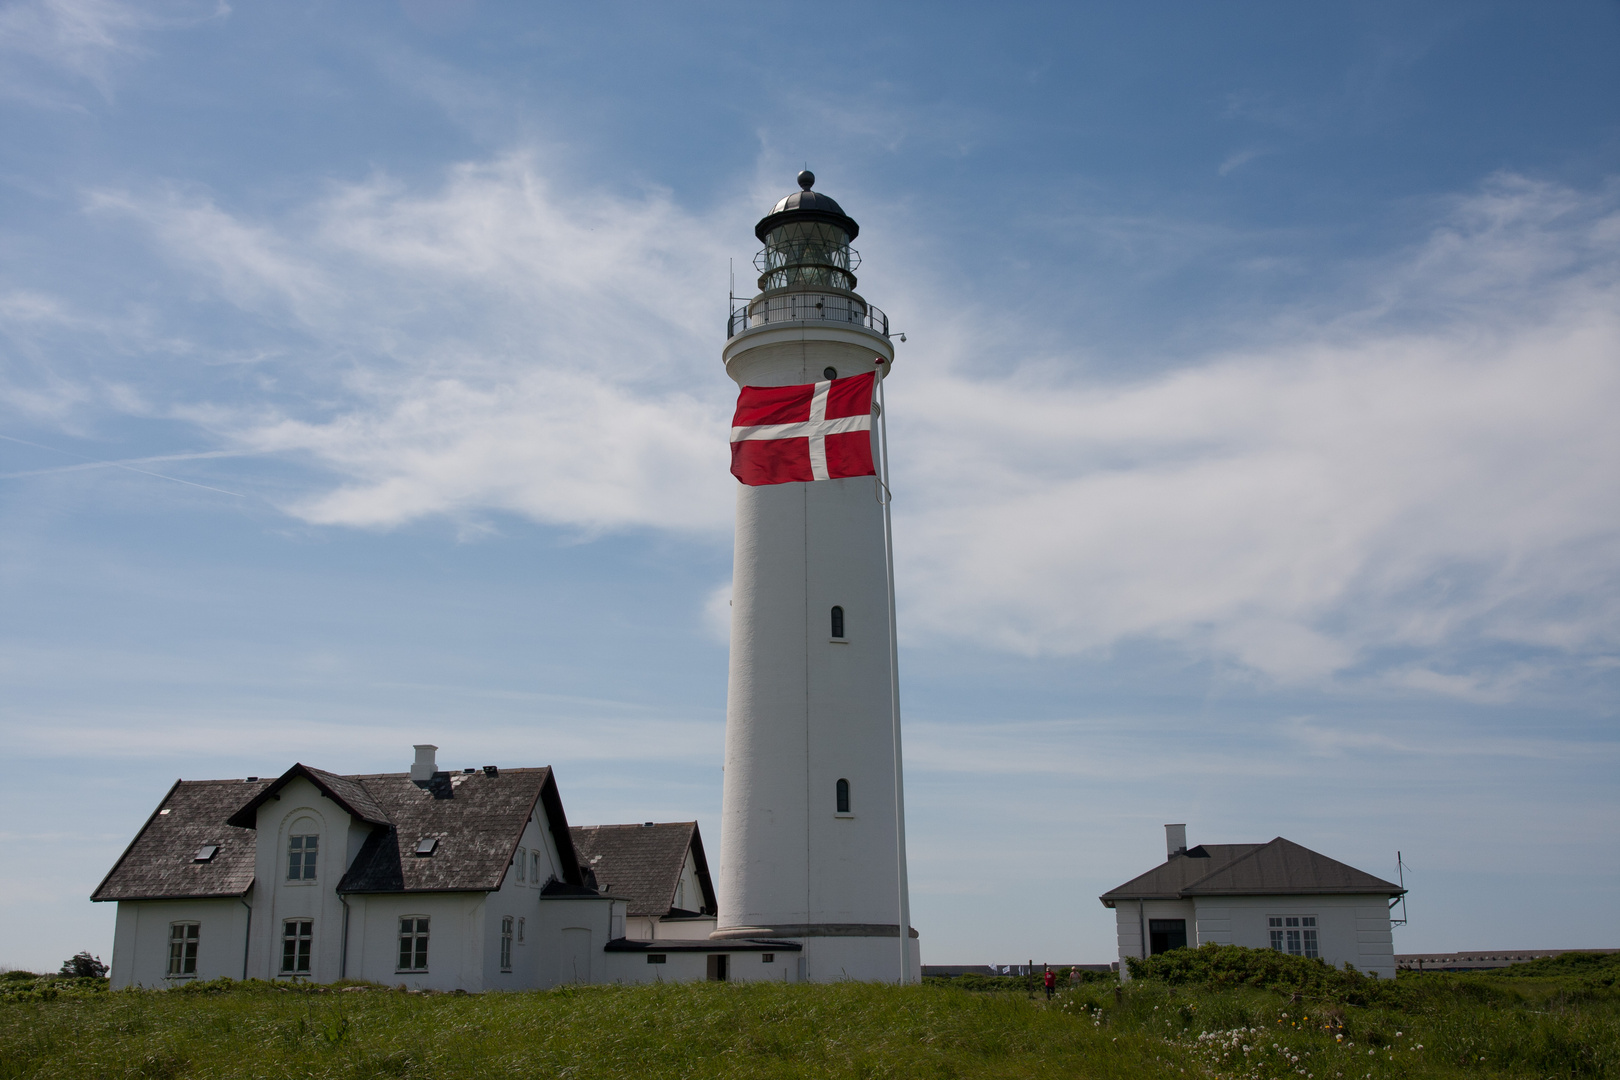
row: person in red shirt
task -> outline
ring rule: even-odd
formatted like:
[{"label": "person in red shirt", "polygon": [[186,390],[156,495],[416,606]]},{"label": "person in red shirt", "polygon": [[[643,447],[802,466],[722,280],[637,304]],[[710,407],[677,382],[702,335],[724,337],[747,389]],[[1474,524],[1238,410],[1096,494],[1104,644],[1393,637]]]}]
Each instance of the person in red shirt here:
[{"label": "person in red shirt", "polygon": [[1043,965],[1044,969],[1043,983],[1044,985],[1047,999],[1051,1000],[1054,994],[1055,982],[1055,975],[1051,970],[1049,965]]}]

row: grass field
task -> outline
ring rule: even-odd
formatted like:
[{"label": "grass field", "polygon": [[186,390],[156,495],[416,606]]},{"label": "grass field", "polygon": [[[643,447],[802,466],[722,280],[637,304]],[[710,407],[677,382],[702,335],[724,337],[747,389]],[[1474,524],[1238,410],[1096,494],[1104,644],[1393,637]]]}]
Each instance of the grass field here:
[{"label": "grass field", "polygon": [[36,980],[13,973],[0,984],[0,1078],[331,1077],[840,1077],[1190,1077],[1374,1080],[1395,1077],[1620,1077],[1620,962],[1506,975],[1418,975],[1380,983],[1273,954],[1198,949],[1122,985],[1095,981],[1063,992],[1051,1003],[1016,980],[974,980],[978,990],[937,982],[918,987],[699,984],[576,988],[523,994],[431,995],[364,986],[308,987],[221,983],[174,991],[107,992],[98,980]]}]

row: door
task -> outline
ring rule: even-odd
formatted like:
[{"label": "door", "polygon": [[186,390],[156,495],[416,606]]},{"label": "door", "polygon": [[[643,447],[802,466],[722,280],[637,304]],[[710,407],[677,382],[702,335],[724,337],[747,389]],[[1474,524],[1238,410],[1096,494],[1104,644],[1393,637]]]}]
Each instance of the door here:
[{"label": "door", "polygon": [[579,983],[583,984],[591,982],[591,931],[586,928],[568,928],[561,930],[557,978],[558,984]]},{"label": "door", "polygon": [[711,981],[728,981],[729,955],[720,954],[718,955],[708,955],[707,960],[707,978]]}]

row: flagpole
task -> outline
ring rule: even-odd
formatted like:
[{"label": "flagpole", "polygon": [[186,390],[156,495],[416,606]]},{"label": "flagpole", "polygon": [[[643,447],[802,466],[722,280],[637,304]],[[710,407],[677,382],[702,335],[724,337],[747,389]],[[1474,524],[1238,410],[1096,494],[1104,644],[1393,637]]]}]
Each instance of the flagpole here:
[{"label": "flagpole", "polygon": [[883,490],[884,537],[888,584],[888,597],[892,731],[894,755],[895,812],[897,835],[900,985],[909,982],[910,940],[909,899],[905,833],[900,708],[898,684],[898,655],[891,503],[892,499],[889,470],[886,399],[884,392],[887,368],[880,360],[884,375],[878,381],[878,411]]}]

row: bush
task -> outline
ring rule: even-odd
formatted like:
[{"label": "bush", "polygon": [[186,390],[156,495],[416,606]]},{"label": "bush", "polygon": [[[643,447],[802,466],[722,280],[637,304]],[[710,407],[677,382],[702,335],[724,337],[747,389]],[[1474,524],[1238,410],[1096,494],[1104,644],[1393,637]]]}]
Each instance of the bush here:
[{"label": "bush", "polygon": [[1398,999],[1394,985],[1361,973],[1348,965],[1343,971],[1330,966],[1321,960],[1289,955],[1276,950],[1213,944],[1206,944],[1196,949],[1175,949],[1146,959],[1126,958],[1132,978],[1167,984],[1216,990],[1247,987],[1298,995],[1309,995],[1360,1004],[1370,1004],[1379,1001],[1393,1005]]},{"label": "bush", "polygon": [[62,963],[59,975],[77,978],[104,978],[108,975],[109,966],[87,951],[81,951]]}]

